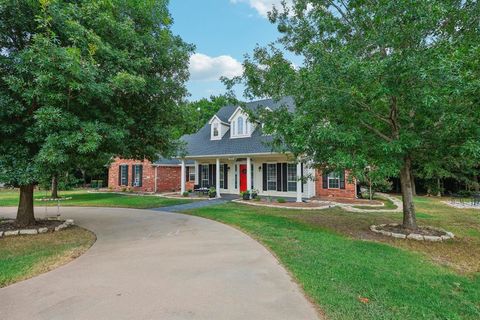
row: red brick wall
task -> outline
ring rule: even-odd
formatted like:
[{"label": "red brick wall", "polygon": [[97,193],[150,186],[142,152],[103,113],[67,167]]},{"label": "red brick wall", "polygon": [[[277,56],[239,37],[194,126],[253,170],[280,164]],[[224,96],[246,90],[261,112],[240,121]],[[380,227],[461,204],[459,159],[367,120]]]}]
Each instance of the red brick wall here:
[{"label": "red brick wall", "polygon": [[349,183],[349,173],[347,170],[345,173],[345,189],[324,189],[323,186],[322,171],[316,169],[316,179],[315,184],[316,196],[323,197],[351,198],[356,198],[356,185],[354,180]]},{"label": "red brick wall", "polygon": [[[181,170],[180,166],[164,166],[154,167],[149,160],[140,161],[136,160],[120,159],[118,158],[110,165],[108,177],[108,187],[115,190],[121,190],[125,188],[135,190],[133,191],[151,192],[155,192],[155,170],[157,170],[157,192],[171,192],[180,190],[180,174]],[[143,164],[142,187],[132,187],[132,165]],[[119,168],[120,165],[128,165],[128,186],[119,186],[118,182]]]}]

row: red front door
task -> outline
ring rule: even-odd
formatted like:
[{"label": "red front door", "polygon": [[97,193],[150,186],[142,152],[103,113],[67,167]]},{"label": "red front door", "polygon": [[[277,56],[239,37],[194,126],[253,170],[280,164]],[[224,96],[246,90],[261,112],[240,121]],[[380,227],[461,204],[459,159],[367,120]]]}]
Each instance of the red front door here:
[{"label": "red front door", "polygon": [[247,166],[244,164],[239,166],[240,168],[240,192],[243,192],[247,190]]}]

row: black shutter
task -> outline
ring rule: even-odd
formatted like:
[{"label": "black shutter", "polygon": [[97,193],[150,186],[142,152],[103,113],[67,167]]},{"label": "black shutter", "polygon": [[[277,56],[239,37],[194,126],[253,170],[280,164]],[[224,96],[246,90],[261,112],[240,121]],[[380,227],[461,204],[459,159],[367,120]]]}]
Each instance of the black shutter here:
[{"label": "black shutter", "polygon": [[267,191],[267,165],[266,163],[262,163],[262,171],[263,179],[262,183],[263,187],[263,191]]},{"label": "black shutter", "polygon": [[139,187],[142,187],[143,185],[143,165],[139,165]]},{"label": "black shutter", "polygon": [[214,166],[215,165],[209,164],[209,174],[208,183],[210,187],[213,186],[215,186],[214,181],[215,181],[213,176],[213,172]]},{"label": "black shutter", "polygon": [[343,170],[340,174],[340,189],[345,189],[345,171]]},{"label": "black shutter", "polygon": [[128,186],[128,170],[129,166],[127,165],[125,165],[126,171],[126,181],[125,186]]},{"label": "black shutter", "polygon": [[254,167],[252,163],[251,166],[251,185],[250,190],[253,190],[254,188]]},{"label": "black shutter", "polygon": [[322,188],[324,189],[328,189],[328,175],[324,172],[323,171],[322,180]]},{"label": "black shutter", "polygon": [[198,166],[198,184],[202,187],[203,187],[202,182],[203,184],[202,179],[202,166],[200,163]]},{"label": "black shutter", "polygon": [[119,167],[118,182],[118,186],[121,186],[121,179],[122,169],[122,165],[119,165],[118,169]]},{"label": "black shutter", "polygon": [[277,163],[277,191],[282,191],[282,165],[281,163]]},{"label": "black shutter", "polygon": [[303,163],[301,163],[301,178],[300,176],[301,180],[301,191],[303,194],[304,189],[303,176]]},{"label": "black shutter", "polygon": [[132,165],[132,178],[131,185],[134,186],[135,176],[135,169],[136,165]]},{"label": "black shutter", "polygon": [[224,189],[228,189],[228,165],[226,164],[223,165],[224,179],[224,183],[223,187]]},{"label": "black shutter", "polygon": [[282,163],[282,191],[287,191],[287,163]]}]

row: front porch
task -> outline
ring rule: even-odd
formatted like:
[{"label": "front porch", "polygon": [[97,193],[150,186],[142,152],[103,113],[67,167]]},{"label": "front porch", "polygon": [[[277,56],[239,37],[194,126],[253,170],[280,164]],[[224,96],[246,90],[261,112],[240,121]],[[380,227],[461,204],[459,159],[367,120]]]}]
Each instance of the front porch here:
[{"label": "front porch", "polygon": [[[204,157],[188,157],[181,162],[181,193],[186,191],[187,180],[194,180],[194,186],[208,188],[214,187],[216,191],[216,197],[219,198],[223,195],[240,195],[241,192],[254,190],[261,196],[265,196],[289,198],[294,198],[296,202],[301,202],[303,198],[309,198],[315,195],[315,183],[306,177],[314,177],[314,169],[300,163],[295,163],[292,158],[281,154],[264,154],[260,155],[232,156]],[[194,160],[194,166],[187,169],[185,165],[185,160]],[[191,169],[195,170],[192,176]]]}]

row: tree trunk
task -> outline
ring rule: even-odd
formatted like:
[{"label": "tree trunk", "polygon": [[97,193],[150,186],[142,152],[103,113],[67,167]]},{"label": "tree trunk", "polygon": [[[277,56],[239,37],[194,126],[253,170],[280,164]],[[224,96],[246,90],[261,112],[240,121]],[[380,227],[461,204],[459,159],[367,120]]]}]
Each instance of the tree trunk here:
[{"label": "tree trunk", "polygon": [[437,197],[441,197],[441,182],[440,178],[437,178]]},{"label": "tree trunk", "polygon": [[58,175],[56,174],[52,176],[51,193],[51,198],[57,199],[58,197]]},{"label": "tree trunk", "polygon": [[373,200],[372,191],[372,187],[371,178],[369,178],[369,199],[372,200]]},{"label": "tree trunk", "polygon": [[415,209],[413,201],[413,194],[411,176],[411,160],[409,156],[405,157],[403,167],[401,168],[400,175],[401,186],[403,206],[403,227],[409,229],[415,229],[417,228],[415,212]]},{"label": "tree trunk", "polygon": [[412,171],[410,171],[410,177],[412,188],[412,192],[413,196],[416,196],[417,195],[416,192],[415,179]]},{"label": "tree trunk", "polygon": [[86,174],[85,170],[81,169],[82,176],[83,182],[83,188],[86,188]]},{"label": "tree trunk", "polygon": [[16,223],[19,227],[24,227],[35,224],[34,210],[33,205],[33,195],[34,187],[33,183],[32,184],[20,186],[20,195],[19,204],[17,212]]}]

